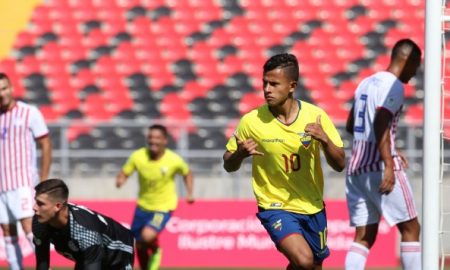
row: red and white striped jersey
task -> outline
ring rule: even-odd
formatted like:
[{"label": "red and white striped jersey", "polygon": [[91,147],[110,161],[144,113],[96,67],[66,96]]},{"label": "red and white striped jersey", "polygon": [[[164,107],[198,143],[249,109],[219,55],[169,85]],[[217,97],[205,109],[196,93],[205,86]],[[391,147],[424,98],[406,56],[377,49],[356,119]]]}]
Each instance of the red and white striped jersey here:
[{"label": "red and white striped jersey", "polygon": [[404,88],[402,82],[393,74],[386,71],[382,71],[374,74],[364,79],[358,86],[355,92],[354,111],[353,141],[352,154],[348,166],[347,175],[356,175],[367,172],[383,170],[384,165],[379,152],[376,146],[376,141],[374,129],[374,122],[376,111],[380,109],[385,109],[392,113],[393,117],[392,123],[390,128],[391,142],[391,151],[395,165],[394,170],[403,170],[401,161],[397,154],[396,149],[394,144],[395,140],[396,130],[404,100]]},{"label": "red and white striped jersey", "polygon": [[18,101],[12,109],[0,113],[0,192],[17,189],[18,187],[29,186],[34,186],[38,178],[36,147],[35,139],[41,138],[48,135],[48,128],[40,111],[35,107],[22,102]]}]

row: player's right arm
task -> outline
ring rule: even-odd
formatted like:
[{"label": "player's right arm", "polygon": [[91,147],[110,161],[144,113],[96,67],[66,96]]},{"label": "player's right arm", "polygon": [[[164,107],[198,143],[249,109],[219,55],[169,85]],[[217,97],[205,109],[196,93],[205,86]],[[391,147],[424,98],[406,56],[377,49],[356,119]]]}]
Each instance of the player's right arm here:
[{"label": "player's right arm", "polygon": [[392,120],[393,116],[391,112],[383,108],[377,110],[374,121],[374,129],[376,140],[377,146],[381,157],[384,163],[384,169],[383,180],[380,186],[379,191],[384,194],[390,193],[393,189],[395,181],[394,170],[394,161],[391,152],[391,148],[390,127]]},{"label": "player's right arm", "polygon": [[48,270],[50,266],[50,244],[48,241],[44,241],[38,245],[36,243],[36,239],[34,239],[35,248],[36,266],[36,270]]},{"label": "player's right arm", "polygon": [[352,135],[353,135],[354,119],[354,105],[353,105],[349,113],[346,124],[346,131]]},{"label": "player's right arm", "polygon": [[254,155],[264,155],[264,153],[257,151],[258,144],[251,138],[243,141],[238,138],[237,135],[233,135],[236,139],[237,146],[237,150],[233,152],[227,150],[224,154],[223,158],[224,162],[224,169],[229,172],[237,171],[240,167],[244,159],[249,156]]},{"label": "player's right arm", "polygon": [[120,171],[116,177],[116,187],[119,188],[127,181],[128,177],[128,175],[127,175],[122,171]]},{"label": "player's right arm", "polygon": [[120,172],[117,174],[116,179],[116,187],[119,188],[125,183],[130,175],[136,170],[135,161],[137,155],[137,151],[135,151],[128,159],[126,163],[123,166]]},{"label": "player's right arm", "polygon": [[32,226],[33,238],[33,242],[35,246],[36,269],[37,270],[48,270],[50,266],[50,243],[48,238],[45,234],[43,225],[39,224],[36,218],[34,216]]}]

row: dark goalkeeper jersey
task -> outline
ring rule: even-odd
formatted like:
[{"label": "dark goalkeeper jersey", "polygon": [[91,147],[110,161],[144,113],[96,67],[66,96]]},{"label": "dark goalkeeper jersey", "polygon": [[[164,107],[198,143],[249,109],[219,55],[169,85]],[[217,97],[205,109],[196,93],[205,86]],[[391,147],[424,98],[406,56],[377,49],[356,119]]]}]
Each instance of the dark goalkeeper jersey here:
[{"label": "dark goalkeeper jersey", "polygon": [[131,270],[133,266],[134,252],[133,250],[134,240],[130,231],[117,222],[110,218],[97,213],[81,206],[69,204],[69,223],[64,229],[57,229],[45,224],[40,224],[34,216],[33,221],[33,225],[34,243],[36,247],[36,270],[48,270],[50,266],[50,242],[54,245],[56,251],[65,257],[75,262],[75,270]]}]

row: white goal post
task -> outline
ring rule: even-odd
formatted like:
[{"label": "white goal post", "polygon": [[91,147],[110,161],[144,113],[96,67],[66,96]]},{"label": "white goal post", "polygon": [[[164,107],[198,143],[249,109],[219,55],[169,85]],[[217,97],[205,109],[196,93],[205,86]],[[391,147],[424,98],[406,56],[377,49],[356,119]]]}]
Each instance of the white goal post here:
[{"label": "white goal post", "polygon": [[425,87],[424,110],[423,177],[422,185],[423,189],[423,216],[422,220],[423,230],[422,261],[422,269],[439,269],[439,247],[440,201],[441,161],[441,143],[442,139],[441,118],[441,92],[442,82],[441,70],[442,58],[442,44],[443,6],[445,6],[445,0],[439,1],[426,1],[425,16]]}]

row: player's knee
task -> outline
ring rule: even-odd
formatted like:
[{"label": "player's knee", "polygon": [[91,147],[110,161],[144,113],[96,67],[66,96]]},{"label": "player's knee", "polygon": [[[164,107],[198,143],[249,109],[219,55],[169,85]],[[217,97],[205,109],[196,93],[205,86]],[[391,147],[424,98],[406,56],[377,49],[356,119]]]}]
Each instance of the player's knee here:
[{"label": "player's knee", "polygon": [[141,241],[146,243],[148,245],[152,244],[155,240],[157,237],[157,232],[151,229],[147,229],[142,230],[141,235]]},{"label": "player's knee", "polygon": [[291,258],[291,264],[295,270],[299,270],[314,269],[315,265],[314,262],[314,258],[312,254],[303,254],[299,255],[293,257],[295,258]]}]

